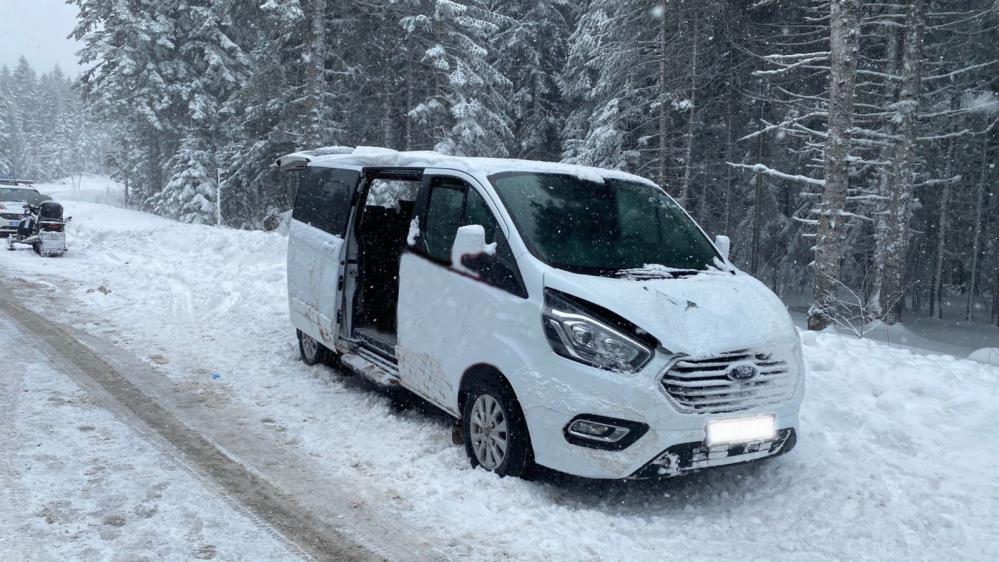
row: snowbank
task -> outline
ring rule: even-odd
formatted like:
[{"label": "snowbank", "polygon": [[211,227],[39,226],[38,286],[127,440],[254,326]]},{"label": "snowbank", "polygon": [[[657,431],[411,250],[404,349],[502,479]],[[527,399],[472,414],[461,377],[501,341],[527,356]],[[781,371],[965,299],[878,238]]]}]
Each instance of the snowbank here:
[{"label": "snowbank", "polygon": [[999,347],[991,347],[989,348],[984,348],[976,350],[968,356],[969,360],[975,361],[989,365],[999,366]]},{"label": "snowbank", "polygon": [[802,334],[808,384],[798,448],[789,455],[765,463],[717,470],[674,481],[637,483],[499,479],[483,471],[469,469],[462,449],[451,444],[448,419],[421,409],[399,411],[389,398],[350,378],[300,364],[287,312],[284,263],[286,239],[275,233],[247,232],[178,224],[147,215],[88,203],[68,203],[70,253],[62,260],[42,259],[29,252],[0,256],[4,274],[47,283],[65,319],[111,339],[158,364],[170,379],[216,385],[213,398],[242,405],[248,420],[264,420],[338,482],[348,482],[384,519],[405,522],[451,558],[539,560],[733,559],[999,559],[999,482],[994,475],[999,458],[999,368],[943,355],[916,355],[906,350],[832,334]]}]

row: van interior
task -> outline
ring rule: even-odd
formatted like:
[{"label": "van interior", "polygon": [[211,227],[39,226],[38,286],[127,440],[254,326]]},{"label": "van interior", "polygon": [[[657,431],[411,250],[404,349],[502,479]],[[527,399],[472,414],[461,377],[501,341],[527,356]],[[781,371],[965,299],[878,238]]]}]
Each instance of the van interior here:
[{"label": "van interior", "polygon": [[356,279],[352,292],[348,286],[347,300],[352,306],[350,326],[354,337],[388,358],[394,358],[396,342],[400,263],[415,210],[415,202],[421,181],[411,178],[395,179],[390,176],[371,178],[355,229],[356,251],[354,259],[349,260],[348,279]]}]

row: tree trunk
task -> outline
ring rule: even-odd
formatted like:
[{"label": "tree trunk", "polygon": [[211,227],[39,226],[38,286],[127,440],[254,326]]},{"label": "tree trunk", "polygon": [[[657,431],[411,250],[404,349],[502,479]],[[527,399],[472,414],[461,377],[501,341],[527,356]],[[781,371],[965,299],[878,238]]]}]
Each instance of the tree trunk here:
[{"label": "tree trunk", "polygon": [[844,244],[845,223],[839,213],[844,210],[848,185],[848,160],[849,132],[853,122],[854,90],[860,32],[860,17],[862,0],[831,0],[830,40],[831,61],[828,127],[825,151],[825,181],[819,207],[819,221],[815,249],[815,287],[814,302],[809,312],[808,329],[823,330],[829,323],[830,313],[835,302]]},{"label": "tree trunk", "polygon": [[[729,65],[728,72],[728,89],[726,115],[727,119],[726,128],[726,162],[735,162],[735,150],[733,134],[735,124],[734,107],[736,94],[734,64],[733,58],[735,50],[733,46],[729,51],[728,61]],[[733,236],[732,227],[732,200],[734,196],[735,176],[732,166],[726,166],[726,184],[723,219],[723,232],[729,236]]]},{"label": "tree trunk", "polygon": [[[933,284],[930,297],[931,301],[931,316],[938,319],[942,319],[942,298],[943,270],[947,253],[947,239],[949,227],[949,213],[951,198],[951,184],[949,180],[952,174],[956,140],[950,138],[947,154],[947,160],[945,164],[945,177],[948,181],[944,184],[941,194],[939,205],[939,213],[937,233],[937,245],[934,269]],[[958,102],[956,97],[951,108]]]},{"label": "tree trunk", "polygon": [[999,326],[999,256],[997,256],[996,265],[994,273],[994,281],[992,291],[992,297],[991,320],[994,325]]},{"label": "tree trunk", "polygon": [[[752,275],[757,276],[759,271],[761,248],[760,249],[763,217],[763,197],[764,191],[763,174],[757,172],[754,176],[754,196],[753,219],[750,260],[750,271]],[[765,148],[764,143],[765,135],[757,135],[756,162],[762,162]],[[766,110],[766,102],[760,101],[758,105],[758,123],[763,124]]]},{"label": "tree trunk", "polygon": [[980,173],[976,190],[975,216],[973,230],[973,239],[971,253],[970,277],[966,310],[966,320],[970,322],[974,316],[974,305],[976,296],[981,238],[985,186],[990,163],[988,159],[988,136],[983,134]]},{"label": "tree trunk", "polygon": [[325,14],[326,0],[310,0],[309,19],[308,24],[306,50],[308,54],[308,60],[306,66],[306,90],[307,94],[306,103],[306,124],[303,142],[306,148],[315,148],[322,142],[323,106],[325,59]]},{"label": "tree trunk", "polygon": [[667,35],[667,18],[665,12],[661,17],[661,25],[659,47],[660,66],[659,71],[659,91],[658,126],[659,139],[658,154],[658,182],[663,189],[667,189],[666,166],[668,154],[667,138],[668,122],[668,107],[667,100],[668,92]]},{"label": "tree trunk", "polygon": [[393,148],[396,146],[395,135],[395,130],[393,116],[392,96],[386,91],[382,97],[382,110],[383,114],[381,122],[382,128],[382,146],[388,148]]},{"label": "tree trunk", "polygon": [[692,51],[689,81],[688,108],[688,119],[684,163],[684,172],[681,191],[681,204],[687,208],[691,189],[694,133],[696,125],[696,106],[699,38],[698,34],[699,28],[697,19],[693,19],[691,23],[693,28],[692,37]]},{"label": "tree trunk", "polygon": [[[874,218],[874,240],[875,248],[873,264],[874,273],[870,290],[871,311],[874,316],[880,316],[880,301],[881,287],[884,275],[887,249],[887,234],[888,230],[887,215],[883,207],[891,188],[891,179],[890,166],[880,166],[878,172],[878,195],[882,198]],[[889,75],[896,76],[901,73],[901,50],[904,34],[904,29],[889,29],[885,71]],[[897,81],[890,80],[886,82],[884,99],[894,101],[898,99],[899,89]],[[894,136],[898,134],[899,123],[888,117],[884,126],[887,135]],[[881,161],[892,162],[895,148],[889,144],[880,150]]]},{"label": "tree trunk", "polygon": [[417,64],[412,54],[412,49],[406,46],[407,52],[407,57],[405,86],[405,103],[403,119],[404,127],[404,150],[408,151],[413,150],[412,121],[408,114],[413,108],[413,67]]},{"label": "tree trunk", "polygon": [[921,84],[922,56],[922,45],[925,26],[925,0],[911,0],[907,17],[902,64],[902,84],[898,101],[894,104],[898,116],[899,130],[890,171],[888,201],[886,221],[884,274],[880,292],[880,306],[886,324],[891,325],[901,320],[906,288],[906,261],[909,245],[909,228],[914,179],[914,151]]}]

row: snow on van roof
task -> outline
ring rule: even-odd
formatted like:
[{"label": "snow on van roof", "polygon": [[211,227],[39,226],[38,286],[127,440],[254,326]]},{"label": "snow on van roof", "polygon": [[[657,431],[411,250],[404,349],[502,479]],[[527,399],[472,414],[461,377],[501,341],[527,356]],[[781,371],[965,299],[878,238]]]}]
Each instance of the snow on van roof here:
[{"label": "snow on van roof", "polygon": [[504,172],[529,172],[561,174],[574,176],[584,180],[602,182],[605,178],[634,181],[652,185],[657,184],[643,177],[620,171],[579,165],[529,160],[452,156],[430,151],[398,151],[386,148],[361,146],[354,148],[337,146],[293,153],[282,157],[276,161],[275,166],[282,169],[292,169],[308,165],[327,166],[343,164],[367,167],[432,167],[459,170],[473,175],[478,174],[489,175]]}]

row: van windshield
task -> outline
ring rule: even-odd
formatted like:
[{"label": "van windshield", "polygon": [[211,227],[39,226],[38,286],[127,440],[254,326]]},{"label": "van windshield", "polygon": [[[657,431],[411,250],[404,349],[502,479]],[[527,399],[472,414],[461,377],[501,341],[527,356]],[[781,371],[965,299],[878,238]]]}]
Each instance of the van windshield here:
[{"label": "van windshield", "polygon": [[649,185],[624,180],[606,179],[601,183],[561,174],[512,172],[492,175],[490,179],[531,253],[548,265],[577,273],[618,276],[634,274],[668,277],[694,273],[708,269],[719,256],[713,246],[696,225],[664,191]]}]

